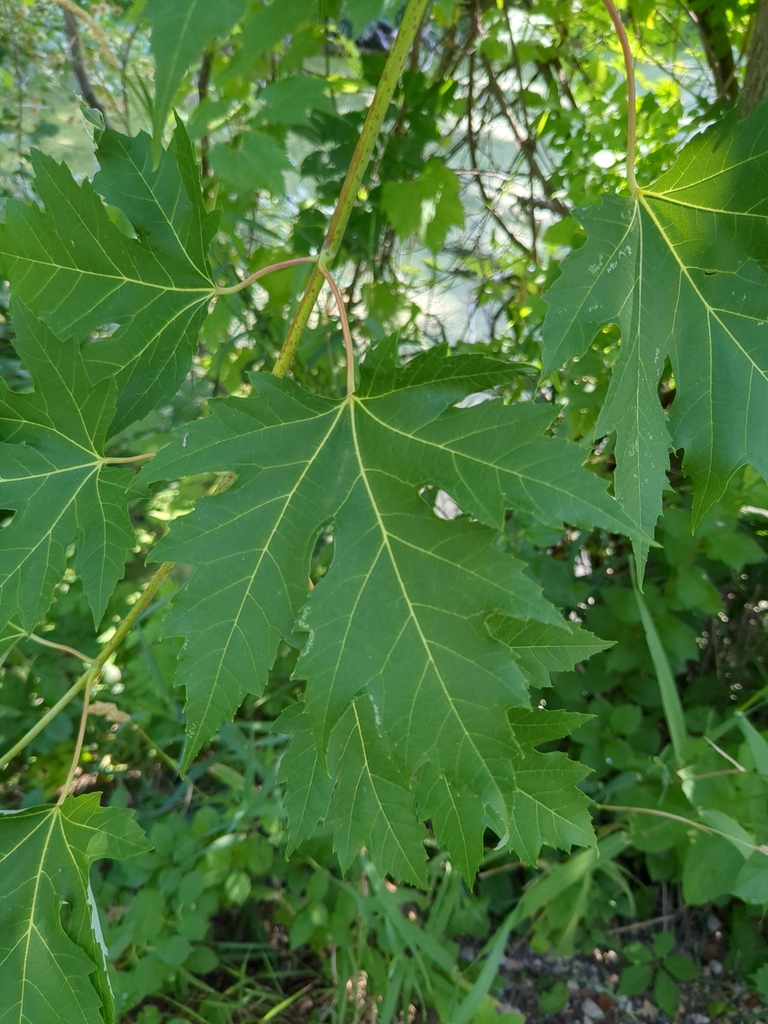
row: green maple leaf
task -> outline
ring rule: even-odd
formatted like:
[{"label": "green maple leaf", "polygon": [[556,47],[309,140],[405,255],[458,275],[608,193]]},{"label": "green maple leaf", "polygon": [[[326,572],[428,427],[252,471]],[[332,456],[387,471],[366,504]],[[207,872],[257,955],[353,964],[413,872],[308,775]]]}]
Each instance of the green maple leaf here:
[{"label": "green maple leaf", "polygon": [[[299,632],[305,636],[297,673],[308,680],[304,707],[321,765],[339,748],[339,725],[356,699],[367,692],[376,710],[378,742],[350,732],[344,740],[356,768],[334,767],[338,779],[359,776],[363,748],[386,744],[391,767],[392,801],[408,790],[406,783],[427,760],[452,790],[472,792],[501,836],[508,832],[516,778],[511,759],[518,751],[506,714],[508,707],[528,705],[526,680],[505,645],[491,636],[485,624],[491,612],[537,621],[573,634],[516,559],[494,546],[509,502],[532,512],[547,504],[549,518],[622,531],[631,525],[597,478],[582,468],[580,449],[560,439],[539,437],[552,411],[507,406],[497,399],[468,409],[453,406],[467,394],[504,381],[511,369],[478,357],[447,358],[443,349],[396,368],[391,353],[377,354],[364,370],[360,393],[339,403],[307,394],[291,382],[252,374],[253,397],[212,402],[212,414],[163,451],[145,472],[151,481],[223,469],[239,474],[237,483],[223,495],[199,501],[194,513],[177,522],[155,555],[197,567],[166,623],[167,634],[187,637],[179,675],[187,688],[188,742],[183,761],[185,766],[224,720],[232,716],[247,692],[261,693],[279,642]],[[331,523],[335,542],[334,565],[307,602],[310,555],[320,531]],[[445,489],[470,513],[450,522],[439,518],[418,493],[426,485]],[[406,870],[406,862],[383,839],[378,848],[389,869]],[[306,805],[312,808],[297,829],[310,828],[321,799],[316,791]],[[407,870],[415,871],[412,844]],[[507,440],[491,444],[496,432]]]},{"label": "green maple leaf", "polygon": [[520,749],[512,760],[515,786],[508,844],[530,863],[535,863],[543,844],[568,849],[573,845],[590,846],[594,841],[591,819],[588,810],[589,799],[575,787],[591,770],[558,752],[540,753],[534,748],[539,744],[564,737],[591,717],[561,711],[527,710],[513,709],[509,714],[512,730]]},{"label": "green maple leaf", "polygon": [[[579,214],[589,237],[584,246],[566,259],[562,275],[546,295],[550,308],[545,324],[545,373],[585,351],[601,328],[615,322],[622,332],[621,350],[596,430],[616,434],[616,494],[646,535],[652,534],[661,506],[670,449],[685,449],[684,467],[694,480],[696,522],[719,499],[734,471],[748,462],[768,477],[764,439],[768,430],[768,278],[752,260],[764,261],[768,255],[768,209],[754,183],[768,175],[768,111],[763,108],[739,124],[730,122],[693,141],[655,185],[630,198],[611,197]],[[661,407],[657,390],[667,357],[672,363],[677,393],[668,416]],[[643,562],[647,547],[641,541],[638,559]]]},{"label": "green maple leaf", "polygon": [[[77,184],[67,167],[34,150],[32,155],[37,193],[45,209],[10,200],[5,223],[0,224],[0,266],[16,296],[62,340],[80,343],[89,333],[117,323],[119,328],[110,339],[85,346],[83,356],[94,384],[111,377],[118,382],[119,394],[115,433],[174,395],[190,367],[198,332],[214,290],[206,255],[215,221],[204,211],[191,143],[179,123],[169,151],[163,153],[157,168],[152,170],[149,137],[143,133],[132,139],[111,131],[105,132],[97,154],[102,168],[92,183]],[[136,237],[128,237],[97,194],[101,192],[135,229]]]},{"label": "green maple leaf", "polygon": [[1,1024],[110,1024],[114,1019],[114,1004],[107,974],[106,954],[89,880],[91,864],[100,858],[123,859],[146,851],[150,847],[129,810],[99,807],[99,794],[67,799],[61,806],[32,807],[16,812],[0,812],[0,958]]},{"label": "green maple leaf", "polygon": [[134,472],[106,465],[102,452],[110,422],[114,418],[117,387],[113,380],[91,385],[78,345],[63,344],[16,299],[13,308],[17,352],[32,376],[35,390],[30,393],[13,393],[4,381],[0,382],[0,473],[4,507],[15,512],[13,520],[0,534],[0,618],[4,642],[10,642],[19,628],[30,633],[47,611],[55,587],[65,571],[68,546],[76,544],[75,564],[98,625],[117,581],[122,577],[127,554],[135,542],[127,509]]},{"label": "green maple leaf", "polygon": [[281,758],[278,775],[279,781],[287,785],[282,802],[288,816],[288,855],[294,852],[297,847],[313,835],[319,823],[326,817],[333,790],[334,781],[319,761],[309,718],[305,715],[301,704],[297,703],[288,707],[275,722],[275,731],[284,733],[291,737],[288,748]]},{"label": "green maple leaf", "polygon": [[417,816],[414,798],[408,779],[398,768],[376,726],[374,706],[366,696],[350,703],[334,731],[329,753],[329,768],[336,781],[326,820],[333,830],[335,848],[343,871],[347,869],[364,845],[376,866],[401,880],[427,886],[426,857],[423,844],[425,832]]},{"label": "green maple leaf", "polygon": [[509,647],[515,659],[527,678],[529,685],[538,688],[550,686],[549,673],[555,671],[571,671],[578,662],[585,661],[593,655],[612,646],[612,641],[605,641],[582,629],[578,629],[567,624],[568,628],[555,627],[538,622],[521,620],[495,614],[488,619],[487,624],[491,634]]},{"label": "green maple leaf", "polygon": [[156,161],[160,154],[163,134],[176,92],[189,67],[200,60],[201,55],[215,38],[226,38],[238,20],[243,16],[246,6],[245,0],[186,0],[182,3],[177,0],[149,0],[143,15],[151,25],[151,50],[156,63],[153,120],[154,153]]},{"label": "green maple leaf", "polygon": [[460,196],[460,184],[456,173],[437,157],[433,157],[426,164],[424,169],[415,179],[385,183],[382,187],[382,208],[400,238],[405,239],[412,235],[419,235],[430,250],[436,252],[442,248],[450,228],[464,226],[464,211]]}]

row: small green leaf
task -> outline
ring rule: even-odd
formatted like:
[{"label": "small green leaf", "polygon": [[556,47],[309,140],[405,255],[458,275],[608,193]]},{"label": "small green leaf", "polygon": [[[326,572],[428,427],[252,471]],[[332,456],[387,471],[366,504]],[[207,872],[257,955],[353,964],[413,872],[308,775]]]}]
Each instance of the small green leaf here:
[{"label": "small green leaf", "polygon": [[544,992],[540,993],[538,997],[538,1002],[539,1008],[542,1014],[550,1015],[559,1013],[565,1006],[568,1001],[569,994],[566,985],[562,982],[557,982]]},{"label": "small green leaf", "polygon": [[638,941],[634,941],[627,944],[623,947],[623,953],[625,957],[633,963],[648,963],[653,961],[653,954],[647,945]]},{"label": "small green leaf", "polygon": [[144,14],[151,26],[151,50],[156,63],[153,120],[153,150],[156,162],[160,154],[163,134],[176,92],[189,67],[200,60],[201,55],[215,38],[225,38],[245,12],[246,0],[186,0],[185,4],[173,0],[148,0]]},{"label": "small green leaf", "polygon": [[674,1016],[677,1012],[680,999],[679,987],[665,970],[661,969],[657,972],[654,984],[654,997],[656,1002],[661,1009],[668,1014]]},{"label": "small green leaf", "polygon": [[290,170],[292,165],[284,149],[273,137],[262,131],[252,130],[245,135],[240,149],[222,144],[213,147],[210,154],[211,167],[218,172],[227,184],[246,194],[255,190],[265,190],[275,197],[283,195],[285,190],[283,172]]},{"label": "small green leaf", "polygon": [[688,957],[684,955],[676,955],[672,956],[665,956],[663,960],[663,967],[676,979],[682,981],[693,981],[698,975],[698,970],[694,962]]},{"label": "small green leaf", "polygon": [[428,248],[435,252],[441,249],[451,227],[461,227],[464,222],[464,210],[459,196],[460,186],[456,174],[439,158],[433,157],[427,163],[423,171],[416,178],[399,182],[385,182],[382,188],[382,208],[399,237],[404,240],[413,235],[420,236]]},{"label": "small green leaf", "polygon": [[618,993],[627,996],[633,996],[638,995],[647,990],[653,979],[654,969],[652,963],[636,963],[623,969],[620,976]]},{"label": "small green leaf", "polygon": [[745,715],[737,712],[738,723],[750,749],[757,770],[761,776],[768,779],[768,743],[756,729]]},{"label": "small green leaf", "polygon": [[653,948],[654,954],[658,957],[665,957],[670,954],[675,944],[675,937],[673,932],[665,931],[654,936],[653,943]]},{"label": "small green leaf", "polygon": [[307,115],[308,111],[312,110],[336,117],[336,111],[332,101],[326,94],[328,84],[325,79],[306,74],[302,74],[280,79],[269,84],[261,91],[260,98],[265,105],[261,115],[267,123],[274,125],[307,126],[311,123]]}]

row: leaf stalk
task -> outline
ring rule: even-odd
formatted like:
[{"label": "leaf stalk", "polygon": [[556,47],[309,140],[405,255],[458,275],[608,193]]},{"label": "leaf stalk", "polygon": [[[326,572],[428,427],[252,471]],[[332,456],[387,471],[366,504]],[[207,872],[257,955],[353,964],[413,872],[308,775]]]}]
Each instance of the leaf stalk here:
[{"label": "leaf stalk", "polygon": [[345,346],[347,369],[347,395],[353,394],[355,390],[355,355],[354,346],[346,310],[341,292],[329,269],[314,257],[298,257],[278,262],[258,270],[236,285],[230,287],[217,289],[217,295],[234,294],[255,283],[259,279],[275,271],[302,264],[313,264],[320,272],[329,285],[334,296],[340,320]]},{"label": "leaf stalk", "polygon": [[409,0],[398,31],[373,97],[319,255],[305,292],[300,302],[273,370],[275,376],[284,377],[287,373],[322,287],[324,272],[333,262],[338,253],[353,208],[357,200],[362,182],[408,54],[420,28],[430,0]]},{"label": "leaf stalk", "polygon": [[603,0],[604,5],[611,19],[619,39],[625,63],[627,86],[628,122],[627,155],[627,184],[630,191],[634,196],[638,190],[635,172],[636,148],[636,83],[632,53],[628,37],[624,26],[618,11],[611,0]]},{"label": "leaf stalk", "polygon": [[159,589],[174,567],[174,563],[164,562],[158,569],[139,598],[117,628],[112,638],[107,642],[88,668],[50,710],[15,744],[0,757],[0,769],[6,767],[33,739],[37,737],[84,688],[90,687],[101,674],[106,663],[120,645],[154,597]]}]

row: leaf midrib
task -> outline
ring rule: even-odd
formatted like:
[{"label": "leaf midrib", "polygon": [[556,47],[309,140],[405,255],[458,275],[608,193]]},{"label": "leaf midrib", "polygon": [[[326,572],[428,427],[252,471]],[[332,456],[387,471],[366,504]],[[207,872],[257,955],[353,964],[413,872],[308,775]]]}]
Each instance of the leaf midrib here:
[{"label": "leaf midrib", "polygon": [[[440,685],[451,712],[468,742],[496,788],[499,786],[487,766],[472,736],[466,728],[449,692],[444,682],[440,671],[435,661],[428,641],[422,629],[389,541],[389,534],[380,512],[368,478],[358,439],[355,417],[355,409],[363,404],[351,395],[350,406],[350,417],[351,433],[362,482],[365,488],[382,537],[383,546],[387,551],[394,574],[411,618],[430,664]],[[416,701],[425,676],[425,672],[414,690],[409,721],[409,734]]]}]

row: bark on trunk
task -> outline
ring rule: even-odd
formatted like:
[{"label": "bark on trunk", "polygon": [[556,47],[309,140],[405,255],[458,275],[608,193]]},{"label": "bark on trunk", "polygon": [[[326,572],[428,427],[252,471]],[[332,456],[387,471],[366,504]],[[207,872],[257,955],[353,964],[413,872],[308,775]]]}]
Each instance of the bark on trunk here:
[{"label": "bark on trunk", "polygon": [[747,67],[740,107],[740,116],[745,117],[768,98],[768,0],[758,0],[752,31],[747,61]]},{"label": "bark on trunk", "polygon": [[72,13],[65,9],[64,14],[65,31],[69,45],[70,56],[72,64],[72,68],[78,83],[83,99],[88,106],[101,112],[106,124],[109,128],[109,121],[105,107],[96,96],[87,74],[83,57],[82,46],[76,21]]}]

